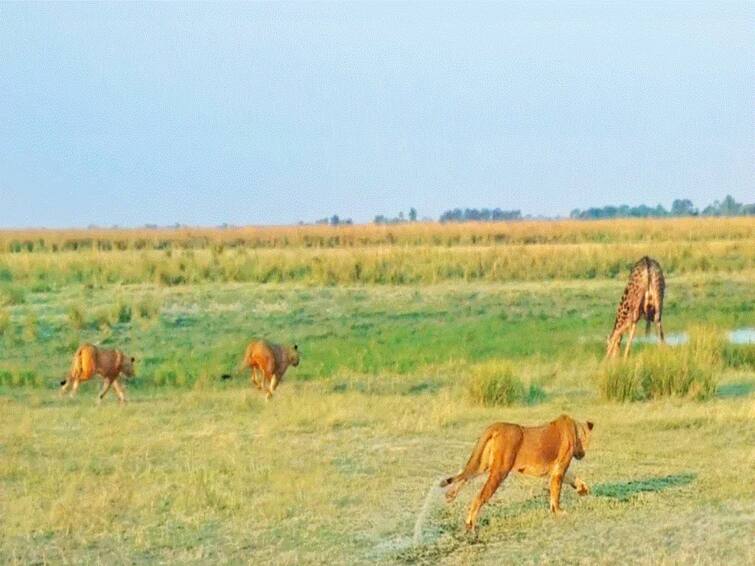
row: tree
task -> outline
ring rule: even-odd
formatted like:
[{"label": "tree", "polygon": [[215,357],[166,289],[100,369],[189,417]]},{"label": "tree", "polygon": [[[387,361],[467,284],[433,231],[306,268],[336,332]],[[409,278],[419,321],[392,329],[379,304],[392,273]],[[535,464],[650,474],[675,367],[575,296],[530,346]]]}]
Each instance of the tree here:
[{"label": "tree", "polygon": [[726,195],[726,196],[720,205],[720,214],[726,216],[735,216],[741,214],[742,210],[742,204],[737,202],[731,195]]},{"label": "tree", "polygon": [[417,212],[416,208],[412,207],[411,207],[409,211],[409,218],[410,222],[416,222],[417,218]]},{"label": "tree", "polygon": [[697,209],[695,209],[693,204],[691,200],[687,199],[677,199],[673,201],[671,209],[671,214],[674,216],[690,216],[697,215]]}]

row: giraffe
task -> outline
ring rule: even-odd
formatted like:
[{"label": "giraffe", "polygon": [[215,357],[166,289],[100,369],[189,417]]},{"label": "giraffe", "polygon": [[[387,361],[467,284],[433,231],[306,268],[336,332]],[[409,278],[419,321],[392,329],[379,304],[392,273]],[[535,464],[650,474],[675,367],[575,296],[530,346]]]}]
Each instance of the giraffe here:
[{"label": "giraffe", "polygon": [[663,329],[661,320],[665,287],[665,279],[658,261],[644,255],[632,268],[629,279],[619,304],[613,329],[607,341],[607,357],[616,355],[620,350],[623,334],[628,331],[629,335],[624,354],[625,359],[628,355],[635,332],[637,323],[643,316],[646,320],[646,334],[649,330],[651,322],[655,322],[660,343],[665,343]]}]

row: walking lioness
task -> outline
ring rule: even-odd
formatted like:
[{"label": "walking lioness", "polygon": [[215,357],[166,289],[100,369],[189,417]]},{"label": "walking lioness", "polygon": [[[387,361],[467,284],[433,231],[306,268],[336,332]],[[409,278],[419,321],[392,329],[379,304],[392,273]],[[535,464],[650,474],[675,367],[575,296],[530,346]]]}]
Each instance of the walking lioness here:
[{"label": "walking lioness", "polygon": [[580,423],[565,414],[543,426],[527,427],[509,423],[496,423],[488,427],[478,441],[463,471],[441,482],[441,487],[451,486],[446,493],[446,501],[452,501],[467,481],[485,472],[489,472],[488,478],[481,491],[472,502],[465,522],[467,529],[473,530],[481,507],[487,502],[512,469],[522,474],[534,476],[550,476],[550,508],[553,513],[561,511],[559,504],[562,483],[565,479],[581,496],[589,492],[586,484],[571,474],[567,474],[572,458],[581,459],[585,454],[593,427],[593,422]]},{"label": "walking lioness", "polygon": [[[253,340],[247,347],[244,354],[240,370],[247,368],[251,370],[252,381],[258,389],[266,390],[266,400],[270,399],[289,366],[298,366],[300,362],[300,355],[296,343],[291,347],[276,344],[263,340]],[[231,378],[231,374],[225,374],[221,377],[225,379]]]},{"label": "walking lioness", "polygon": [[62,396],[70,387],[72,398],[76,393],[80,383],[89,380],[97,373],[104,378],[103,386],[98,396],[98,403],[112,386],[115,390],[122,404],[126,401],[124,390],[119,380],[121,374],[132,378],[134,374],[133,365],[135,361],[135,357],[129,357],[119,350],[101,349],[91,344],[87,343],[79,347],[75,353],[69,375],[66,380],[62,381],[60,393]]}]

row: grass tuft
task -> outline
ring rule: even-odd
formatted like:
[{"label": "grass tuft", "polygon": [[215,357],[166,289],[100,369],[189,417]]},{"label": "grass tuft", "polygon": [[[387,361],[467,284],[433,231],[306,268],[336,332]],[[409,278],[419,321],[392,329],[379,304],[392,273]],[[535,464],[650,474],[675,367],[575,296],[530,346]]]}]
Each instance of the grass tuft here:
[{"label": "grass tuft", "polygon": [[25,303],[26,299],[25,293],[23,288],[17,286],[5,285],[0,287],[0,306],[11,306],[23,304]]},{"label": "grass tuft", "polygon": [[7,335],[11,327],[11,320],[9,312],[4,308],[0,307],[0,336]]},{"label": "grass tuft", "polygon": [[619,401],[639,401],[669,397],[681,397],[702,400],[710,398],[715,394],[717,377],[721,368],[721,353],[724,346],[721,334],[717,329],[699,327],[690,331],[690,339],[688,343],[677,347],[655,347],[642,350],[633,354],[626,360],[607,360],[598,371],[598,383],[601,396],[605,399]]},{"label": "grass tuft", "polygon": [[159,315],[161,307],[160,301],[153,295],[144,295],[141,299],[136,302],[133,309],[138,318],[145,320],[151,320],[157,318]]},{"label": "grass tuft", "polygon": [[84,308],[80,305],[71,305],[68,310],[67,315],[68,321],[71,328],[77,331],[81,331],[84,327],[86,323],[85,319]]},{"label": "grass tuft", "polygon": [[471,376],[467,384],[467,395],[472,402],[483,406],[505,406],[517,404],[529,405],[541,402],[545,397],[544,390],[534,383],[525,384],[523,380],[517,377],[514,366],[510,362],[499,360],[492,360],[473,366],[470,371]]}]

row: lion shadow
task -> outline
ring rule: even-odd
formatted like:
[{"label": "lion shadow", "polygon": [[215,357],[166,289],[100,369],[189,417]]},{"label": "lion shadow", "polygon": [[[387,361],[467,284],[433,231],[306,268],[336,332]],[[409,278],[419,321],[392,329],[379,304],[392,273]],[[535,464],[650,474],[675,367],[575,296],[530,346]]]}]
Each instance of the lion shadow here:
[{"label": "lion shadow", "polygon": [[670,488],[679,487],[692,483],[696,479],[697,474],[688,472],[663,476],[659,476],[636,480],[600,484],[593,486],[591,492],[593,496],[601,497],[605,497],[622,501],[626,501],[635,495],[640,493],[655,492],[660,492]]}]

